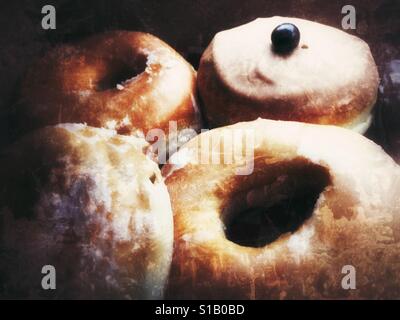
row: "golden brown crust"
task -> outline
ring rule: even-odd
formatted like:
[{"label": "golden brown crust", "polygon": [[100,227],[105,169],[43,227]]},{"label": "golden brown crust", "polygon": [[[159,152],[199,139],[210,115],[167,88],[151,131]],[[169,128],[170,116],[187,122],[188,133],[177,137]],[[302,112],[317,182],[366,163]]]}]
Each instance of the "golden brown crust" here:
[{"label": "golden brown crust", "polygon": [[[48,127],[31,133],[1,155],[0,162],[0,253],[0,274],[2,281],[0,288],[0,298],[15,298],[100,299],[107,298],[128,299],[161,298],[172,258],[173,224],[169,196],[157,165],[142,153],[148,144],[139,138],[117,135],[114,131],[73,124],[64,124],[54,127]],[[56,267],[57,290],[50,292],[41,288],[42,268],[45,264]]]},{"label": "golden brown crust", "polygon": [[[382,149],[362,136],[342,128],[271,120],[257,120],[211,131],[194,138],[170,159],[171,163],[163,168],[173,207],[175,230],[175,246],[168,292],[168,298],[205,299],[353,299],[398,298],[400,291],[399,273],[400,269],[400,169]],[[284,204],[296,200],[295,194],[305,199],[314,193],[318,196],[310,215],[295,231],[285,233],[265,246],[258,247],[238,244],[227,240],[229,215],[251,208],[262,190],[261,202],[271,207],[275,202]],[[244,165],[241,160],[232,164],[200,164],[198,155],[204,153],[200,140],[210,138],[217,140],[222,137],[228,140],[232,131],[250,130],[255,134],[254,151],[255,164],[253,173],[248,176],[238,176],[235,169]],[[356,290],[344,290],[340,284],[344,276],[341,269],[346,265],[353,265],[356,271]],[[244,153],[243,146],[239,144],[233,146],[233,154],[237,156]],[[225,153],[216,148],[212,150],[222,158]],[[285,211],[278,206],[280,215]],[[256,231],[248,228],[249,234]],[[296,208],[291,204],[287,208]]]},{"label": "golden brown crust", "polygon": [[62,123],[86,123],[91,126],[114,129],[123,134],[131,134],[140,131],[146,134],[149,129],[157,128],[167,131],[169,121],[177,121],[179,128],[199,127],[198,111],[196,109],[196,74],[192,67],[174,50],[161,40],[147,33],[120,31],[114,31],[95,36],[71,45],[62,45],[52,50],[36,63],[28,72],[22,84],[21,99],[17,112],[20,129],[24,130]]},{"label": "golden brown crust", "polygon": [[[216,127],[243,121],[255,120],[259,117],[268,119],[298,121],[322,124],[333,124],[351,128],[361,132],[365,131],[369,124],[369,114],[376,100],[379,77],[375,63],[367,44],[360,39],[333,28],[306,20],[282,17],[259,19],[245,25],[218,33],[203,55],[198,74],[198,86],[203,103],[206,117],[212,127]],[[269,37],[275,26],[288,21],[298,26],[301,36],[299,46],[289,56],[281,56],[273,52]]]}]

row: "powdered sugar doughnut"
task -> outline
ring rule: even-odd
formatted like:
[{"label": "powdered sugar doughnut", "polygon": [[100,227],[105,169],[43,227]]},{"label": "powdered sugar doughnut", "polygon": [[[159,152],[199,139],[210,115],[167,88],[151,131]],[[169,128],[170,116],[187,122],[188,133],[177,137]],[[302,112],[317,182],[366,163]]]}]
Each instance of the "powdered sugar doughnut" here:
[{"label": "powdered sugar doughnut", "polygon": [[[0,297],[29,298],[97,299],[102,298],[135,299],[161,298],[169,270],[172,253],[173,229],[169,196],[156,163],[146,157],[142,151],[149,146],[143,139],[118,135],[111,130],[93,128],[82,125],[68,124],[43,129],[31,133],[1,155],[0,160],[0,254]],[[42,267],[46,265],[55,266],[57,273],[57,290],[44,291],[41,286]]]}]

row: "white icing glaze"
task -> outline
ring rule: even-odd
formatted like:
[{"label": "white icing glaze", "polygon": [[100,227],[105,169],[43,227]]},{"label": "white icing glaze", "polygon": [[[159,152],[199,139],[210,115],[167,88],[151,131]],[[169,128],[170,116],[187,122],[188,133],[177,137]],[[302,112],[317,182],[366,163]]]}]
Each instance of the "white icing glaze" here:
[{"label": "white icing glaze", "polygon": [[[213,56],[219,75],[225,84],[241,95],[260,100],[268,99],[271,95],[278,96],[286,96],[308,94],[315,92],[336,92],[342,88],[355,83],[364,76],[368,60],[366,56],[364,42],[354,42],[355,38],[337,29],[302,19],[274,17],[265,19],[261,18],[236,28],[222,32],[216,35],[213,44]],[[301,39],[298,47],[291,55],[289,59],[272,53],[270,35],[275,27],[284,21],[298,25],[301,33]],[[308,49],[301,49],[302,44],[307,44]],[[342,99],[352,99],[351,97],[341,96]],[[325,98],[317,95],[314,99]],[[349,94],[346,89],[343,94]]]}]

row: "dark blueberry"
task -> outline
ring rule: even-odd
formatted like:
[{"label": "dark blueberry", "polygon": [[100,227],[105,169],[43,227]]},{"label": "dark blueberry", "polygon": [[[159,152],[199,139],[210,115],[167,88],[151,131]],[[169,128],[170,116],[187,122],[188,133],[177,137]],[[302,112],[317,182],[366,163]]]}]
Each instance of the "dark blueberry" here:
[{"label": "dark blueberry", "polygon": [[283,23],[274,29],[271,35],[271,39],[273,46],[274,51],[282,54],[286,54],[294,50],[298,46],[300,39],[300,32],[298,28],[294,24],[288,23]]}]

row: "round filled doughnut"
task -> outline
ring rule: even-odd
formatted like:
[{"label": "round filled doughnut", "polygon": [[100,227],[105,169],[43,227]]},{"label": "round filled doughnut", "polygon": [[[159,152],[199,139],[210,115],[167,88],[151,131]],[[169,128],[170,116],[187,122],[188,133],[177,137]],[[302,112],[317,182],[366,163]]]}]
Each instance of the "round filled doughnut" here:
[{"label": "round filled doughnut", "polygon": [[282,17],[260,18],[246,24],[217,34],[202,56],[198,73],[198,88],[203,104],[205,117],[211,127],[215,127],[263,118],[278,120],[296,121],[319,124],[329,124],[346,127],[364,134],[371,122],[371,111],[376,101],[379,79],[378,71],[368,45],[362,40],[337,29],[328,26],[302,19]]},{"label": "round filled doughnut", "polygon": [[[0,155],[0,297],[19,299],[162,299],[172,256],[173,234],[172,214],[169,196],[157,164],[142,153],[148,146],[147,141],[131,136],[118,135],[115,131],[90,127],[78,124],[64,124],[33,131]],[[54,267],[56,278],[56,290],[44,290],[41,284],[45,276],[41,270],[46,266]]]},{"label": "round filled doughnut", "polygon": [[[170,158],[170,162],[162,170],[170,194],[174,219],[175,244],[167,297],[174,299],[356,299],[398,298],[400,290],[399,265],[400,247],[400,168],[378,145],[359,134],[340,127],[260,119],[252,122],[245,122],[203,133],[191,140]],[[355,271],[355,287],[346,288],[348,270]]]},{"label": "round filled doughnut", "polygon": [[60,45],[46,54],[29,69],[22,83],[20,99],[15,111],[18,130],[23,132],[35,128],[62,123],[84,123],[94,127],[100,127],[115,130],[120,134],[145,134],[152,129],[160,129],[168,133],[170,120],[175,122],[179,131],[188,128],[197,130],[200,126],[199,113],[196,103],[196,72],[178,53],[163,41],[148,33],[121,31],[114,31],[96,35],[76,43]]}]

